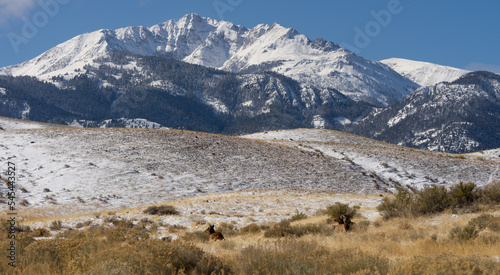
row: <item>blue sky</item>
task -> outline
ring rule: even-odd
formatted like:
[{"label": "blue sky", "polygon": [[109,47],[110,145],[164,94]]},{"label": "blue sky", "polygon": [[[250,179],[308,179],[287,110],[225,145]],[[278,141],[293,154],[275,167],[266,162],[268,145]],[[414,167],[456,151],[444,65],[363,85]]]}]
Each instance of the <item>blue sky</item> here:
[{"label": "blue sky", "polygon": [[377,60],[393,57],[398,57],[476,70],[485,69],[500,73],[500,55],[498,51],[500,43],[500,1],[432,0],[354,0],[348,1],[322,0],[318,1],[230,0],[188,0],[180,1],[158,0],[0,0],[0,67],[19,63],[35,57],[52,47],[82,33],[108,28],[112,29],[134,25],[150,26],[172,19],[177,19],[188,13],[197,13],[202,16],[231,22],[251,28],[260,23],[270,24],[277,22],[286,27],[293,27],[311,39],[322,38],[342,45],[368,59]]}]

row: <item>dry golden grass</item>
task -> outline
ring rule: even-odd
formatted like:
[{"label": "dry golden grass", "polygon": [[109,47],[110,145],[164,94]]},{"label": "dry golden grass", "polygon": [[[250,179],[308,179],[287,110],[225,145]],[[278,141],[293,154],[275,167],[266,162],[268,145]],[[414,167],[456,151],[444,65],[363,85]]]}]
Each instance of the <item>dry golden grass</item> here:
[{"label": "dry golden grass", "polygon": [[[387,221],[380,221],[381,226],[377,227],[372,224],[364,231],[355,228],[352,232],[345,234],[334,233],[328,236],[322,235],[303,235],[300,240],[315,241],[329,248],[347,248],[358,249],[365,252],[379,254],[390,258],[440,255],[444,253],[459,257],[470,256],[479,256],[496,257],[500,256],[500,232],[483,231],[478,238],[469,242],[461,242],[450,239],[449,233],[453,227],[464,226],[477,214],[459,218],[451,217],[448,213],[438,216],[430,217],[421,217],[416,219],[400,218]],[[246,247],[266,240],[263,232],[256,234],[248,234],[227,238],[234,243],[234,247]],[[314,224],[326,224],[327,216],[318,216],[304,219],[291,224],[292,226]],[[212,249],[221,249],[222,243],[202,243],[201,247],[208,251]],[[492,235],[499,238],[497,243],[492,244],[484,243],[480,236]],[[491,213],[500,218],[500,211]],[[362,220],[357,218],[354,222],[358,223]]]},{"label": "dry golden grass", "polygon": [[[500,232],[493,227],[480,231],[477,237],[466,240],[453,239],[449,234],[454,228],[467,226],[472,219],[484,214],[489,214],[500,219],[500,210],[470,214],[455,215],[450,211],[437,215],[412,218],[395,218],[385,221],[381,219],[373,220],[375,209],[372,205],[362,204],[358,212],[371,213],[372,221],[358,215],[353,220],[356,224],[351,232],[345,233],[334,232],[331,224],[327,224],[328,216],[309,214],[307,218],[290,223],[290,236],[279,238],[266,238],[265,233],[272,229],[272,223],[260,221],[270,213],[260,213],[259,209],[268,211],[271,206],[274,212],[279,212],[278,206],[288,206],[288,217],[298,212],[316,213],[318,208],[312,206],[292,207],[287,204],[298,201],[311,201],[324,208],[340,199],[353,202],[375,201],[381,197],[349,194],[305,194],[286,192],[247,191],[205,195],[169,203],[181,212],[180,217],[196,217],[188,227],[164,223],[161,217],[142,214],[148,206],[102,212],[99,219],[118,221],[99,226],[89,224],[72,231],[63,229],[57,231],[60,235],[52,240],[34,240],[28,237],[30,233],[20,233],[19,259],[23,259],[18,274],[103,274],[110,272],[170,274],[184,272],[195,274],[208,274],[202,272],[219,272],[223,267],[225,273],[242,274],[323,274],[327,273],[360,274],[500,274]],[[208,241],[208,233],[201,232],[212,219],[216,225],[216,231],[222,230],[225,241]],[[239,222],[222,222],[229,216],[220,216],[209,211],[226,212],[231,206],[242,215]],[[213,209],[206,209],[206,215],[188,212],[221,202]],[[157,239],[166,236],[180,236],[178,240],[170,242]],[[61,217],[45,220],[48,225],[54,220],[62,220],[63,226],[69,224]],[[240,230],[250,222],[254,222],[253,227],[245,231]],[[165,262],[165,255],[174,255],[169,264]],[[95,218],[96,214],[92,213],[78,218]],[[8,240],[2,235],[0,241],[4,246]],[[6,266],[5,259],[0,259],[0,265]],[[254,212],[262,214],[260,218],[253,216]],[[41,256],[39,251],[50,251]]]},{"label": "dry golden grass", "polygon": [[[430,217],[408,218],[398,218],[387,221],[379,220],[379,227],[371,224],[365,230],[355,229],[350,233],[307,234],[300,237],[274,238],[264,238],[264,231],[226,236],[226,240],[217,242],[195,241],[195,245],[208,253],[224,259],[238,273],[243,274],[255,267],[258,274],[281,272],[282,270],[274,269],[273,264],[290,268],[299,268],[300,273],[312,274],[329,268],[333,270],[340,265],[347,270],[369,274],[376,272],[383,274],[413,274],[417,273],[430,274],[440,273],[445,274],[497,274],[500,270],[499,256],[500,258],[500,232],[482,231],[477,238],[465,242],[451,239],[449,233],[454,227],[467,225],[472,218],[480,214],[460,216],[445,214]],[[308,256],[320,254],[326,257],[336,255],[346,261],[354,259],[355,265],[343,266],[341,262],[331,265],[316,258],[320,266],[312,267],[305,264],[312,272],[303,271],[304,266],[298,266],[293,263],[312,259]],[[325,225],[328,216],[316,216],[293,222],[291,226]],[[310,255],[294,255],[291,251],[311,248]],[[258,261],[250,266],[242,266],[242,256]],[[488,213],[500,218],[500,211]],[[291,253],[288,257],[280,256],[281,252]],[[489,236],[492,241],[488,242],[483,238]],[[355,222],[360,223],[363,218],[357,218]],[[298,270],[289,269],[289,273],[293,273]],[[367,262],[371,264],[368,267],[362,264]],[[264,260],[260,255],[267,255]],[[376,269],[369,269],[373,265]]]},{"label": "dry golden grass", "polygon": [[[146,273],[167,274],[187,272],[193,274],[220,273],[223,268],[225,273],[244,274],[322,274],[326,273],[361,274],[472,274],[498,274],[500,270],[500,232],[488,229],[481,231],[477,237],[470,240],[462,241],[451,238],[449,232],[457,226],[465,226],[474,218],[485,213],[471,214],[456,216],[448,212],[437,216],[412,218],[395,218],[388,221],[380,220],[367,226],[362,216],[354,219],[359,227],[347,233],[334,232],[326,222],[328,216],[313,216],[290,223],[292,228],[320,228],[312,233],[306,233],[300,237],[266,238],[264,233],[271,227],[256,223],[260,230],[241,233],[231,224],[218,223],[219,229],[232,230],[232,234],[225,234],[225,241],[207,241],[202,232],[192,235],[189,240],[182,240],[188,229],[180,227],[172,231],[181,236],[179,241],[166,242],[150,237],[156,234],[152,227],[147,227],[148,222],[136,224],[118,223],[109,227],[87,227],[80,231],[62,231],[60,238],[36,241],[19,232],[19,252],[20,266],[17,273],[50,274],[103,274],[107,272],[125,272],[129,274],[142,274]],[[487,213],[500,219],[500,210]],[[117,217],[123,212],[115,211],[112,216]],[[2,235],[1,241],[4,245],[8,240]],[[6,266],[3,258],[0,264]]]}]

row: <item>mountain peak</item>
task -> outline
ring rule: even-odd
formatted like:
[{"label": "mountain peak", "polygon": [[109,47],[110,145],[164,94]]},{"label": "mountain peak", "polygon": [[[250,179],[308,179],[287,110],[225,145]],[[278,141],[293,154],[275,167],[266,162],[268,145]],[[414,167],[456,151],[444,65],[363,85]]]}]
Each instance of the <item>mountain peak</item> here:
[{"label": "mountain peak", "polygon": [[41,79],[50,80],[53,76],[66,75],[70,77],[81,73],[84,66],[94,64],[99,67],[99,60],[114,50],[125,51],[135,54],[147,56],[163,56],[190,63],[233,72],[260,72],[271,71],[282,74],[300,82],[321,88],[334,89],[359,101],[366,101],[379,106],[384,106],[396,102],[416,88],[415,84],[377,62],[370,61],[342,49],[337,44],[321,39],[311,40],[293,28],[288,28],[276,23],[270,26],[262,24],[250,29],[224,21],[219,21],[191,13],[179,19],[172,19],[151,27],[127,27],[114,30],[102,30],[78,36],[51,49],[34,59],[21,64],[0,69],[0,74],[23,75],[35,76]]},{"label": "mountain peak", "polygon": [[201,21],[202,19],[202,18],[199,14],[195,13],[189,13],[180,18],[183,19],[185,19],[190,21],[194,20],[197,21]]},{"label": "mountain peak", "polygon": [[203,23],[205,20],[205,24],[207,22],[206,18],[202,18],[202,17],[195,13],[189,13],[191,14],[187,14],[179,19],[178,22],[182,24],[183,23],[192,28],[199,24]]},{"label": "mountain peak", "polygon": [[398,58],[391,58],[380,61],[402,75],[410,79],[421,86],[430,86],[442,82],[450,82],[470,72],[469,71],[451,67],[426,62],[416,61]]}]

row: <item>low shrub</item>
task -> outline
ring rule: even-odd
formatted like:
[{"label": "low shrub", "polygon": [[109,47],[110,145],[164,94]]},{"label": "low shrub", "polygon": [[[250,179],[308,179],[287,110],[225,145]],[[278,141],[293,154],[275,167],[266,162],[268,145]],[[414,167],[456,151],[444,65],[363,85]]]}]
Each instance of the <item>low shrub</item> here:
[{"label": "low shrub", "polygon": [[221,222],[217,225],[216,230],[216,231],[220,232],[225,236],[233,236],[239,234],[239,230],[236,228],[234,224],[223,222]]},{"label": "low shrub", "polygon": [[412,230],[415,228],[408,222],[401,222],[398,227],[398,229],[403,230]]},{"label": "low shrub", "polygon": [[173,206],[169,205],[163,205],[161,206],[151,206],[144,210],[143,213],[153,215],[179,215],[179,213]]},{"label": "low shrub", "polygon": [[426,185],[422,190],[412,189],[412,192],[400,188],[394,197],[384,197],[382,203],[376,207],[385,220],[396,217],[404,217],[419,216],[439,213],[449,209],[456,209],[474,212],[484,209],[484,204],[493,205],[500,203],[500,183],[496,183],[485,186],[482,190],[477,190],[476,185],[471,182],[465,183],[461,182],[451,187],[448,191],[444,186],[432,185]]},{"label": "low shrub", "polygon": [[500,181],[496,181],[483,187],[480,193],[481,195],[481,200],[483,203],[496,205],[500,204]]},{"label": "low shrub", "polygon": [[290,221],[288,220],[282,220],[282,221],[273,225],[269,229],[265,231],[264,236],[264,237],[269,238],[277,238],[284,237],[288,235],[290,235],[289,232],[291,227],[290,225]]},{"label": "low shrub", "polygon": [[16,231],[19,232],[24,232],[29,233],[33,231],[30,226],[21,225],[17,225],[19,226],[16,226]]},{"label": "low shrub", "polygon": [[483,234],[485,235],[480,235],[480,237],[479,239],[484,243],[490,245],[496,245],[500,244],[500,236],[496,235]]},{"label": "low shrub", "polygon": [[500,221],[495,221],[491,222],[488,226],[488,229],[494,232],[500,232]]},{"label": "low shrub", "polygon": [[307,217],[307,215],[305,213],[301,212],[300,213],[297,209],[295,213],[292,217],[289,218],[289,219],[291,222],[300,220],[308,218]]},{"label": "low shrub", "polygon": [[36,229],[32,231],[29,235],[29,236],[34,237],[48,237],[50,236],[50,232],[47,229],[43,228],[36,228]]},{"label": "low shrub", "polygon": [[243,234],[251,234],[260,232],[263,229],[258,224],[254,223],[250,224],[241,228],[240,231]]},{"label": "low shrub", "polygon": [[134,226],[134,225],[133,221],[126,219],[116,219],[112,221],[112,223],[115,227],[128,228],[133,228]]},{"label": "low shrub", "polygon": [[231,273],[231,269],[218,258],[206,253],[194,245],[180,241],[166,242],[155,239],[139,240],[115,238],[114,235],[128,235],[129,231],[116,229],[100,228],[98,229],[87,229],[81,232],[69,233],[63,238],[37,241],[30,244],[25,250],[18,266],[20,274],[210,274]]},{"label": "low shrub", "polygon": [[400,188],[396,194],[393,198],[388,197],[384,197],[381,204],[377,205],[377,210],[381,213],[382,217],[387,220],[391,218],[405,216],[411,216],[411,205],[413,201],[414,194],[413,194],[406,190]]},{"label": "low shrub", "polygon": [[338,202],[337,201],[334,205],[328,206],[326,210],[326,214],[332,219],[335,220],[339,219],[342,215],[348,216],[352,218],[356,215],[356,208],[353,208],[348,205],[349,204],[345,204]]},{"label": "low shrub", "polygon": [[471,205],[478,198],[478,194],[476,192],[476,187],[475,183],[471,182],[465,183],[461,182],[452,186],[451,186],[449,191],[450,199],[451,206],[455,208],[463,208]]},{"label": "low shrub", "polygon": [[63,225],[62,227],[62,222],[58,220],[57,221],[53,221],[50,226],[50,228],[49,226],[50,230],[58,230],[62,229]]},{"label": "low shrub", "polygon": [[417,192],[417,195],[414,199],[412,208],[418,215],[422,215],[438,213],[443,211],[451,206],[451,204],[446,187],[442,186],[434,185],[426,185],[423,189]]},{"label": "low shrub", "polygon": [[493,222],[497,220],[493,215],[487,214],[483,214],[469,221],[468,226],[471,226],[476,228],[479,230],[483,230],[487,227]]},{"label": "low shrub", "polygon": [[467,274],[499,274],[500,270],[500,265],[493,260],[474,256],[458,257],[447,255],[438,255],[440,256],[426,257],[416,257],[404,260],[393,268],[391,274]]},{"label": "low shrub", "polygon": [[478,232],[474,226],[467,226],[463,227],[454,227],[449,233],[449,235],[451,239],[455,239],[461,241],[467,241],[475,238],[478,236]]},{"label": "low shrub", "polygon": [[358,222],[352,227],[354,231],[359,232],[366,232],[369,227],[371,223],[369,220],[363,220],[359,222]]},{"label": "low shrub", "polygon": [[[451,239],[456,239],[462,241],[466,241],[474,239],[478,236],[480,232],[489,227],[496,222],[498,222],[499,219],[489,214],[483,214],[470,220],[466,226],[462,227],[456,227],[451,230],[449,234]],[[486,243],[496,242],[499,236],[483,236],[483,241]]]},{"label": "low shrub", "polygon": [[114,224],[121,219],[119,217],[114,215],[110,216],[108,215],[103,218],[103,223],[110,223]]}]

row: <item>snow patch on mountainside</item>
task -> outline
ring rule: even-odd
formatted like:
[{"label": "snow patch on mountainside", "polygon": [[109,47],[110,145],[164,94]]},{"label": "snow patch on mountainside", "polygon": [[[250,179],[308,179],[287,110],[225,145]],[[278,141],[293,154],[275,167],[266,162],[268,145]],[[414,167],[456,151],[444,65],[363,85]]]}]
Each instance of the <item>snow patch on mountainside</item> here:
[{"label": "snow patch on mountainside", "polygon": [[390,127],[392,127],[398,123],[402,120],[403,120],[407,117],[416,113],[416,110],[413,105],[409,104],[410,105],[406,105],[403,109],[398,111],[397,115],[389,120],[387,124]]},{"label": "snow patch on mountainside", "polygon": [[317,115],[313,117],[312,125],[313,123],[314,128],[319,129],[324,129],[325,127],[325,122],[324,118],[319,115]]},{"label": "snow patch on mountainside", "polygon": [[24,103],[24,109],[21,113],[21,118],[23,119],[27,119],[30,113],[31,109],[31,107],[26,103]]},{"label": "snow patch on mountainside", "polygon": [[391,58],[380,61],[402,75],[413,81],[421,86],[429,86],[437,84],[441,82],[451,82],[470,72],[466,70],[425,62],[416,61],[398,58]]},{"label": "snow patch on mountainside", "polygon": [[170,94],[177,96],[185,96],[187,95],[187,91],[168,81],[162,80],[156,80],[154,81],[153,81],[149,84],[151,87],[163,90],[169,91]]},{"label": "snow patch on mountainside", "polygon": [[340,124],[341,125],[347,125],[352,123],[352,121],[345,117],[336,117],[335,119],[336,123]]},{"label": "snow patch on mountainside", "polygon": [[138,118],[133,119],[123,118],[116,119],[108,119],[101,122],[92,121],[86,120],[75,120],[68,125],[72,127],[84,128],[88,127],[99,128],[108,128],[112,127],[127,128],[153,129],[170,129],[158,123],[150,121],[146,119]]},{"label": "snow patch on mountainside", "polygon": [[205,103],[213,108],[217,113],[221,113],[225,114],[229,113],[229,110],[227,106],[219,100],[215,98],[211,97],[205,97],[204,99]]}]

